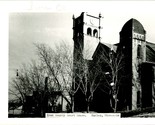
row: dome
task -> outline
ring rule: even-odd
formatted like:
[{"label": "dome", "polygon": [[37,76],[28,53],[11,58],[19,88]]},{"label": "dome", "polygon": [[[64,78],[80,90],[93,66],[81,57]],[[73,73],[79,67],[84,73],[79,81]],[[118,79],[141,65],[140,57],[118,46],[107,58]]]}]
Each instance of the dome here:
[{"label": "dome", "polygon": [[145,31],[143,26],[138,20],[131,18],[133,19],[131,19],[125,23],[121,31],[122,32],[133,31],[137,33],[144,34],[145,34]]}]

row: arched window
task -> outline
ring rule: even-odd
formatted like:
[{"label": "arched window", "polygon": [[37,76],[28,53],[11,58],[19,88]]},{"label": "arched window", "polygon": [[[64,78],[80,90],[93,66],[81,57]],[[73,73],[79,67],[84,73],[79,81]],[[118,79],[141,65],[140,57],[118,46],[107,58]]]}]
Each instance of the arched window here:
[{"label": "arched window", "polygon": [[92,32],[91,28],[88,28],[87,31],[87,35],[88,35],[92,36]]},{"label": "arched window", "polygon": [[98,33],[96,29],[94,29],[93,34],[93,36],[97,38],[98,37]]},{"label": "arched window", "polygon": [[142,50],[141,45],[138,45],[137,52],[137,58],[141,58],[142,54]]}]

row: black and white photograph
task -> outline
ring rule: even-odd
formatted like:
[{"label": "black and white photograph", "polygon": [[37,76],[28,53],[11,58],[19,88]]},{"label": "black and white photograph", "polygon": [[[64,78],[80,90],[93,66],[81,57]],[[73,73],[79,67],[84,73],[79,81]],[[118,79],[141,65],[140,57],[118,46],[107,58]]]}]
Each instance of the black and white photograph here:
[{"label": "black and white photograph", "polygon": [[155,2],[151,1],[148,2],[144,1],[129,1],[125,2],[121,1],[106,1],[89,2],[67,2],[58,3],[55,7],[55,12],[50,5],[52,3],[46,4],[47,8],[42,4],[35,4],[35,2],[31,2],[29,10],[8,12],[8,84],[7,88],[8,96],[7,105],[8,119],[15,118],[47,118],[68,117],[72,118],[77,117],[103,117],[117,117],[121,119],[126,118],[155,118],[155,37],[154,33],[155,27],[155,21],[154,8]]}]

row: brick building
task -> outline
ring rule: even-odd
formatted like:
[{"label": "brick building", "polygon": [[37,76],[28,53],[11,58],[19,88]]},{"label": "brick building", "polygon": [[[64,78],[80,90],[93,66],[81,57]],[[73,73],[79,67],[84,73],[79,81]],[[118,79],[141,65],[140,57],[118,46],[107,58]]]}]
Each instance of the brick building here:
[{"label": "brick building", "polygon": [[[102,29],[101,24],[102,19],[101,15],[97,16],[93,16],[83,12],[80,16],[76,18],[73,15],[73,29],[74,51],[74,73],[78,73],[81,67],[75,68],[77,61],[82,59],[86,60],[95,66],[97,61],[102,55],[104,51],[109,55],[112,51],[114,55],[120,52],[124,55],[123,61],[124,63],[123,70],[119,71],[125,76],[124,78],[120,80],[120,84],[118,94],[118,99],[117,110],[134,110],[140,108],[151,107],[155,105],[155,95],[154,91],[155,83],[155,44],[146,41],[146,32],[143,26],[139,21],[135,19],[131,19],[125,23],[120,32],[120,40],[118,44],[112,45],[104,43],[101,40],[100,33]],[[103,77],[99,86],[93,94],[93,99],[91,103],[90,110],[98,112],[111,112],[110,99],[110,85],[106,84],[112,82],[111,79],[108,79],[109,82],[105,82],[105,77]],[[86,107],[86,103],[81,90],[79,89],[75,95],[75,111],[84,111]],[[111,75],[111,70],[107,66],[106,62],[100,65],[104,73],[110,73]],[[75,76],[75,81],[79,81],[78,80]],[[89,49],[89,54],[87,53]]]}]

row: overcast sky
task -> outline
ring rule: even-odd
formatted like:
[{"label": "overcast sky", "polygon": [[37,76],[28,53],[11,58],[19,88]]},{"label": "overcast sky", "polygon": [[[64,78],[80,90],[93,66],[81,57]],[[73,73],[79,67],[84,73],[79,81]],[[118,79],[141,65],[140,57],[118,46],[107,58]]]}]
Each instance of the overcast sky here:
[{"label": "overcast sky", "polygon": [[72,14],[70,13],[63,14],[61,13],[12,13],[10,14],[9,23],[9,68],[11,74],[9,75],[12,76],[14,72],[14,76],[15,75],[14,71],[20,67],[22,63],[26,63],[32,59],[36,59],[36,49],[33,43],[44,43],[48,44],[52,47],[56,43],[63,41],[70,42],[71,44],[72,38]]},{"label": "overcast sky", "polygon": [[[73,13],[76,17],[80,15],[80,8],[77,12],[77,7],[81,8],[85,6],[89,9],[85,10],[90,14],[99,15],[97,14],[101,13],[103,17],[101,26],[103,27],[101,36],[102,38],[102,42],[111,43],[119,43],[119,33],[124,24],[130,19],[134,18],[140,21],[144,27],[147,33],[146,40],[151,42],[155,42],[155,37],[154,33],[155,23],[154,4],[147,2],[136,3],[132,2],[128,3],[121,2],[117,3],[113,2],[97,2],[94,4],[88,4],[84,3],[80,5],[75,6],[72,2],[71,5],[61,4],[64,6],[60,7],[65,10],[66,8],[72,6],[71,11],[63,12],[56,12],[58,11],[52,12],[31,12],[27,13],[23,12],[10,13],[9,16],[9,69],[10,77],[15,76],[15,70],[19,68],[22,63],[26,63],[32,59],[35,59],[36,52],[33,43],[37,42],[49,44],[52,47],[56,43],[63,41],[70,43],[73,43],[72,38],[73,31],[72,30],[72,19]],[[36,8],[40,5],[37,5]]]},{"label": "overcast sky", "polygon": [[[37,48],[32,44],[37,42],[49,44],[52,47],[56,43],[63,41],[71,43],[73,43],[72,38],[73,31],[72,30],[72,17],[74,13],[76,15],[74,16],[79,16],[81,12],[72,13],[70,12],[64,13],[50,12],[46,13],[48,12],[27,13],[20,12],[16,13],[10,13],[9,16],[9,69],[10,77],[15,76],[15,70],[20,68],[18,67],[20,67],[22,63],[27,63],[29,60],[34,59],[36,54],[35,49]],[[113,8],[113,12],[112,14],[111,9],[109,6],[109,12],[104,11],[102,12],[101,13],[103,17],[102,22],[102,42],[111,43],[118,43],[119,41],[119,33],[124,24],[131,18],[135,18],[141,22],[147,32],[147,41],[155,42],[154,30],[155,26],[155,15],[152,11],[148,11],[148,9],[147,8],[145,12],[141,7],[132,8],[129,8],[133,10],[126,10],[127,14],[122,10],[118,12],[117,7]],[[100,12],[90,12],[91,15],[91,13],[95,15],[96,15]]]}]

